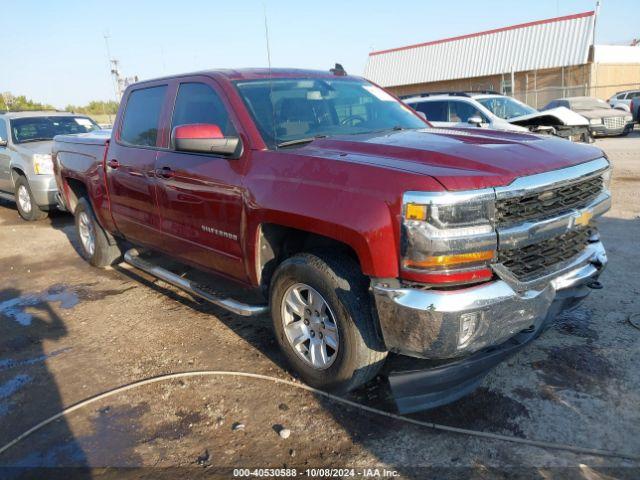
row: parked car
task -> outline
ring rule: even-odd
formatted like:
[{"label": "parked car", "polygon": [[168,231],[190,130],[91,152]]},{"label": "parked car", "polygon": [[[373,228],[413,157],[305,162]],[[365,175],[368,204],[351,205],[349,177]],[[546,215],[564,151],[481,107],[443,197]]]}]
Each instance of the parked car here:
[{"label": "parked car", "polygon": [[640,96],[640,90],[626,90],[628,91],[619,92],[614,95],[607,100],[607,103],[613,108],[622,110],[626,111],[630,111],[630,104],[632,99],[636,97]]},{"label": "parked car", "polygon": [[565,108],[558,108],[551,111],[541,112],[513,98],[492,92],[436,92],[405,98],[404,102],[424,115],[434,126],[467,128],[484,127],[492,129],[520,132],[548,133],[578,141],[590,142],[590,138],[587,119]]},{"label": "parked car", "polygon": [[624,136],[633,130],[633,119],[630,113],[618,109],[614,109],[607,103],[599,99],[592,97],[569,97],[571,98],[556,99],[550,102],[545,108],[545,110],[561,107],[569,108],[574,111],[585,117],[589,120],[589,128],[592,136]]},{"label": "parked car", "polygon": [[60,112],[13,112],[0,114],[0,195],[16,202],[19,215],[26,220],[37,220],[46,217],[49,211],[57,206],[57,188],[53,172],[51,153],[54,136],[60,134],[85,133],[95,130],[99,127],[89,117]]},{"label": "parked car", "polygon": [[[610,208],[609,163],[600,149],[545,136],[489,130],[433,129],[415,112],[381,88],[360,78],[306,70],[259,69],[200,72],[137,83],[126,88],[110,139],[102,133],[56,136],[53,151],[57,181],[67,209],[74,212],[82,256],[94,266],[105,267],[121,260],[237,314],[249,316],[271,313],[275,336],[290,365],[308,385],[343,393],[364,384],[378,372],[389,350],[413,357],[450,360],[421,376],[415,372],[390,375],[400,411],[413,411],[450,402],[470,391],[491,368],[537,336],[558,312],[573,306],[588,294],[607,262],[594,219]],[[252,303],[223,297],[192,274],[181,275],[179,265],[188,265],[207,275],[219,274],[255,291],[262,299]],[[162,266],[167,255],[173,266]]]}]

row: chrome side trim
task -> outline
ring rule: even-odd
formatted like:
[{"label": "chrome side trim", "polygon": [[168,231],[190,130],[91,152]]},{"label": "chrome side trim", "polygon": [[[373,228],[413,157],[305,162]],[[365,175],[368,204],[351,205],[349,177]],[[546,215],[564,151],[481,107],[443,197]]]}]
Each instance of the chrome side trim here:
[{"label": "chrome side trim", "polygon": [[609,162],[604,156],[597,159],[570,167],[518,178],[508,185],[500,187],[495,187],[495,192],[497,199],[509,198],[522,196],[535,191],[548,189],[557,186],[579,182],[600,174],[607,170],[610,166]]},{"label": "chrome side trim", "polygon": [[594,218],[600,216],[610,209],[611,205],[611,195],[605,190],[590,203],[581,209],[576,209],[561,215],[543,220],[529,221],[510,227],[497,229],[499,250],[506,250],[518,248],[552,238],[567,232],[575,227],[577,219],[581,217],[585,212],[590,213]]},{"label": "chrome side trim", "polygon": [[136,249],[131,249],[126,252],[124,256],[125,262],[158,278],[170,284],[240,316],[254,316],[263,314],[269,311],[268,305],[250,305],[228,298],[221,298],[216,296],[211,292],[206,291],[206,287],[179,276],[170,271],[149,262],[141,258]]}]

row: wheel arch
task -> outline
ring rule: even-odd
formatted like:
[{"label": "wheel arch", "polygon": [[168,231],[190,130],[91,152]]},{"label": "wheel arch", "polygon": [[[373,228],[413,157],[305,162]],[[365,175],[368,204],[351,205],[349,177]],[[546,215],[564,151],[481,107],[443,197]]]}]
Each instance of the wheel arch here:
[{"label": "wheel arch", "polygon": [[265,293],[267,292],[274,272],[279,264],[286,259],[298,253],[326,250],[343,254],[353,259],[363,271],[362,253],[358,254],[358,247],[329,236],[307,230],[276,223],[263,223],[258,228],[256,246],[256,273],[258,283]]}]

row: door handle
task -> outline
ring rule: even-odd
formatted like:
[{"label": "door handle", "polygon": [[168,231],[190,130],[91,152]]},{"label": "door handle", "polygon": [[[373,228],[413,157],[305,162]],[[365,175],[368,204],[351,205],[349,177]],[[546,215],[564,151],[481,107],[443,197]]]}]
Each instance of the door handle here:
[{"label": "door handle", "polygon": [[155,170],[156,176],[158,176],[164,178],[172,178],[175,174],[175,172],[169,167],[166,166]]},{"label": "door handle", "polygon": [[120,164],[119,164],[118,160],[114,159],[110,159],[107,164],[110,168],[115,169],[119,168]]}]

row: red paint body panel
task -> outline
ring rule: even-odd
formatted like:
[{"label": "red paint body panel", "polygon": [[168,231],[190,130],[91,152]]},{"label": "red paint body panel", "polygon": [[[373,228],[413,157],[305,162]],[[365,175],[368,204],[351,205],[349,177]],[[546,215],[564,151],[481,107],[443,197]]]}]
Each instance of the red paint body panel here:
[{"label": "red paint body panel", "polygon": [[208,124],[192,124],[188,125],[175,126],[175,139],[206,139],[213,138],[217,139],[224,138],[219,126]]},{"label": "red paint body panel", "polygon": [[[123,107],[119,112],[107,156],[95,154],[91,166],[66,162],[59,172],[60,182],[66,177],[86,181],[102,225],[112,233],[167,253],[189,264],[225,275],[255,286],[259,283],[258,239],[261,224],[277,224],[326,236],[349,245],[356,253],[366,276],[398,278],[402,194],[407,191],[469,190],[509,184],[517,177],[570,166],[603,156],[599,149],[549,137],[483,130],[430,129],[318,139],[305,146],[268,151],[232,81],[269,78],[267,69],[206,72],[146,82],[129,87],[123,99],[124,106],[131,88],[164,84],[168,85],[166,101],[158,127],[158,139],[156,148],[136,148],[118,143]],[[179,82],[204,82],[217,92],[228,110],[244,146],[242,156],[236,159],[173,151],[169,148],[170,118]],[[275,69],[270,72],[274,78],[334,78],[329,72]],[[171,178],[161,178],[154,173],[166,166],[173,171]],[[113,170],[102,162],[117,159],[121,166]],[[62,156],[75,159],[75,147]]]}]

